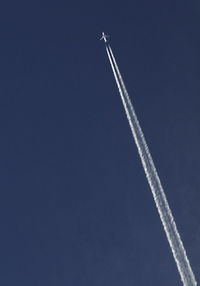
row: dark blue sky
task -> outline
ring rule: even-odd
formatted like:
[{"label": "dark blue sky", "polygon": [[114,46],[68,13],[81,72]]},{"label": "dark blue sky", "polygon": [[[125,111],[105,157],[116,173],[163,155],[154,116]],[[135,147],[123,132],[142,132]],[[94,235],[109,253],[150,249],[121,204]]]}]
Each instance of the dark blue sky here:
[{"label": "dark blue sky", "polygon": [[193,269],[198,282],[200,282],[200,175],[200,126],[200,42],[199,38],[200,22],[200,5],[197,0],[187,1],[176,0],[160,1],[110,1],[30,1],[10,1],[1,6],[0,85],[0,145],[1,149],[0,168],[1,173],[0,188],[0,218],[1,222],[0,249],[0,286],[19,286],[83,286],[182,285],[149,188],[136,149],[106,54],[104,44],[98,40],[102,31],[111,35],[111,44],[144,132]]}]

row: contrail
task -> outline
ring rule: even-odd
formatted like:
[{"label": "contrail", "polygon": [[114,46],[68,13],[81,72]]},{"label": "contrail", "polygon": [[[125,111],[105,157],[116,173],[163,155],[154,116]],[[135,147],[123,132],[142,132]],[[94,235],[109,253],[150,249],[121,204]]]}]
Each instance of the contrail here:
[{"label": "contrail", "polygon": [[188,258],[178,231],[171,211],[168,203],[162,186],[151,155],[135,112],[127,91],[123,80],[114,56],[110,45],[106,45],[106,49],[108,56],[113,72],[127,117],[135,142],[140,156],[145,173],[153,195],[165,232],[173,254],[180,275],[184,286],[196,286],[197,284],[196,280],[190,265]]}]

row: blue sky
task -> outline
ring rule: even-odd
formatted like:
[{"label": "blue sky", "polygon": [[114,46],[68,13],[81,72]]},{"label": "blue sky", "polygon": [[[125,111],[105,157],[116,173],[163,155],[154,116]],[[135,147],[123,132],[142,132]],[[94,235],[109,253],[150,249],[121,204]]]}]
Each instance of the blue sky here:
[{"label": "blue sky", "polygon": [[0,284],[4,286],[18,285],[22,286],[29,285],[110,286],[149,285],[182,285],[136,150],[107,57],[104,45],[99,39],[102,30],[111,35],[110,42],[118,63],[153,157],[190,261],[198,282],[200,273],[199,268],[200,250],[199,246],[200,194],[200,181],[199,177],[200,159],[199,147],[200,141],[199,123],[200,65],[199,49],[200,6],[197,1],[112,1],[50,1],[34,3],[10,1],[1,7],[0,83],[0,136],[1,156],[0,165],[1,175],[0,186],[1,250],[0,261],[1,267]]}]

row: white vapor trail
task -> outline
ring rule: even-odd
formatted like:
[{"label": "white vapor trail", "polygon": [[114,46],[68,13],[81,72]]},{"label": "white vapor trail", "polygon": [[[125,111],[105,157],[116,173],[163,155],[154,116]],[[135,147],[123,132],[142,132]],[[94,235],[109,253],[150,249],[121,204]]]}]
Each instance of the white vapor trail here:
[{"label": "white vapor trail", "polygon": [[197,284],[195,277],[191,268],[190,263],[188,259],[181,239],[174,220],[172,213],[170,209],[162,186],[151,155],[135,112],[127,91],[114,56],[110,45],[106,45],[106,49],[108,56],[113,72],[127,117],[135,142],[140,156],[145,173],[153,195],[154,200],[156,204],[165,232],[174,257],[180,275],[184,286],[196,286]]}]

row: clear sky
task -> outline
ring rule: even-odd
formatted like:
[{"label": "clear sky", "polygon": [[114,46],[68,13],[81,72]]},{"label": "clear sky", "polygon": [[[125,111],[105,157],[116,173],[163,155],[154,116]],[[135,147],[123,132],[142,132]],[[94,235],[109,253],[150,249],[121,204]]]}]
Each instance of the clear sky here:
[{"label": "clear sky", "polygon": [[199,38],[200,22],[200,3],[196,0],[136,1],[12,1],[1,4],[0,85],[0,169],[1,173],[0,186],[0,286],[19,286],[130,286],[134,285],[177,286],[182,285],[164,232],[133,140],[107,57],[104,44],[98,40],[102,31],[110,35],[110,42],[118,63],[153,157],[197,281],[200,282],[200,154],[199,150],[200,140],[200,42]]}]

